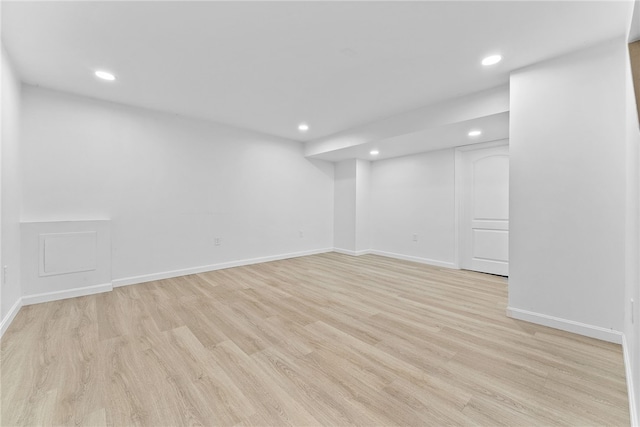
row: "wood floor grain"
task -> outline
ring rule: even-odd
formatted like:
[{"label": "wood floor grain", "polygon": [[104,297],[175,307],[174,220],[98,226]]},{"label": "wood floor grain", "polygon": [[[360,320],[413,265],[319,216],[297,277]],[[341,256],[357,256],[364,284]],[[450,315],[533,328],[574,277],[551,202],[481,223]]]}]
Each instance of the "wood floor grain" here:
[{"label": "wood floor grain", "polygon": [[250,426],[381,425],[521,425],[626,426],[630,424],[622,355],[620,346],[506,318],[506,279],[490,275],[439,268],[370,255],[355,257],[330,253],[181,277],[114,289],[109,293],[23,307],[1,341],[1,425],[173,426],[192,425]]}]

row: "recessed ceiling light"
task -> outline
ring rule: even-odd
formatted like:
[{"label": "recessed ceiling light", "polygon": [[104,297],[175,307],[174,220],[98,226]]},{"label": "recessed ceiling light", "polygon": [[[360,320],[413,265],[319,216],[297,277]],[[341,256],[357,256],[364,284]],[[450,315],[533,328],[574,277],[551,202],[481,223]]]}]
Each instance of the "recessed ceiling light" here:
[{"label": "recessed ceiling light", "polygon": [[492,55],[487,57],[482,60],[482,65],[487,66],[493,65],[496,64],[502,60],[502,56],[500,55]]},{"label": "recessed ceiling light", "polygon": [[309,128],[308,124],[304,123],[302,123],[298,125],[298,130],[302,132],[305,132],[309,130]]},{"label": "recessed ceiling light", "polygon": [[101,79],[109,81],[113,81],[116,80],[116,76],[111,73],[106,71],[98,70],[99,71],[95,71],[95,76],[96,76]]},{"label": "recessed ceiling light", "polygon": [[370,153],[370,155],[378,155],[379,153],[379,151],[377,150],[371,150]]},{"label": "recessed ceiling light", "polygon": [[473,130],[468,133],[468,136],[473,137],[474,137],[478,136],[482,134],[482,131],[478,130]]}]

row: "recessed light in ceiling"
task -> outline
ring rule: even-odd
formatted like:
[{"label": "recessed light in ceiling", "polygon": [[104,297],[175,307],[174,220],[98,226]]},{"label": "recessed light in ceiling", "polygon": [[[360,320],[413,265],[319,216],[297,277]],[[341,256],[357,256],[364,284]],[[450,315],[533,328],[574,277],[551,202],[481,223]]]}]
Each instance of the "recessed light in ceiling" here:
[{"label": "recessed light in ceiling", "polygon": [[370,155],[374,155],[374,156],[379,154],[379,151],[377,150],[371,150],[370,153]]},{"label": "recessed light in ceiling", "polygon": [[109,81],[113,81],[117,79],[116,78],[115,75],[109,72],[101,70],[97,70],[99,71],[95,71],[95,76],[101,79]]},{"label": "recessed light in ceiling", "polygon": [[500,55],[490,55],[492,56],[485,57],[482,61],[482,65],[487,66],[493,65],[496,64],[502,60],[502,56]]},{"label": "recessed light in ceiling", "polygon": [[298,130],[302,132],[305,132],[309,130],[309,128],[308,124],[304,123],[302,123],[298,125]]},{"label": "recessed light in ceiling", "polygon": [[478,130],[473,130],[468,133],[468,136],[473,137],[474,137],[478,136],[482,134],[482,131]]}]

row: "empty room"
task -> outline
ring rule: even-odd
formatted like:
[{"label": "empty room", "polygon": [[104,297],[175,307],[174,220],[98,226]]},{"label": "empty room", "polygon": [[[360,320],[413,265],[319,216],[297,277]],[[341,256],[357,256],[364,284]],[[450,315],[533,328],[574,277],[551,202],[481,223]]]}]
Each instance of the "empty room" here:
[{"label": "empty room", "polygon": [[2,48],[0,99],[0,426],[80,425],[89,426],[443,426],[639,426],[640,360],[640,4],[633,0],[603,1],[1,1],[0,6]]}]

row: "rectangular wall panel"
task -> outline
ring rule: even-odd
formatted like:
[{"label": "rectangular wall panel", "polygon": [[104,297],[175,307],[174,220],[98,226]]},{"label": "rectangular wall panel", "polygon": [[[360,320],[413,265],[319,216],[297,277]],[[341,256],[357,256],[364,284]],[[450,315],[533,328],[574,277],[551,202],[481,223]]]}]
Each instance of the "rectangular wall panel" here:
[{"label": "rectangular wall panel", "polygon": [[88,231],[86,232],[64,233],[56,233],[40,234],[40,256],[39,269],[40,276],[45,276],[71,273],[89,271],[95,270],[97,265],[96,253],[97,247],[97,231]]},{"label": "rectangular wall panel", "polygon": [[110,220],[95,220],[32,222],[21,222],[21,270],[23,298],[30,303],[41,302],[93,293],[97,290],[103,291],[111,288],[111,229]]}]

